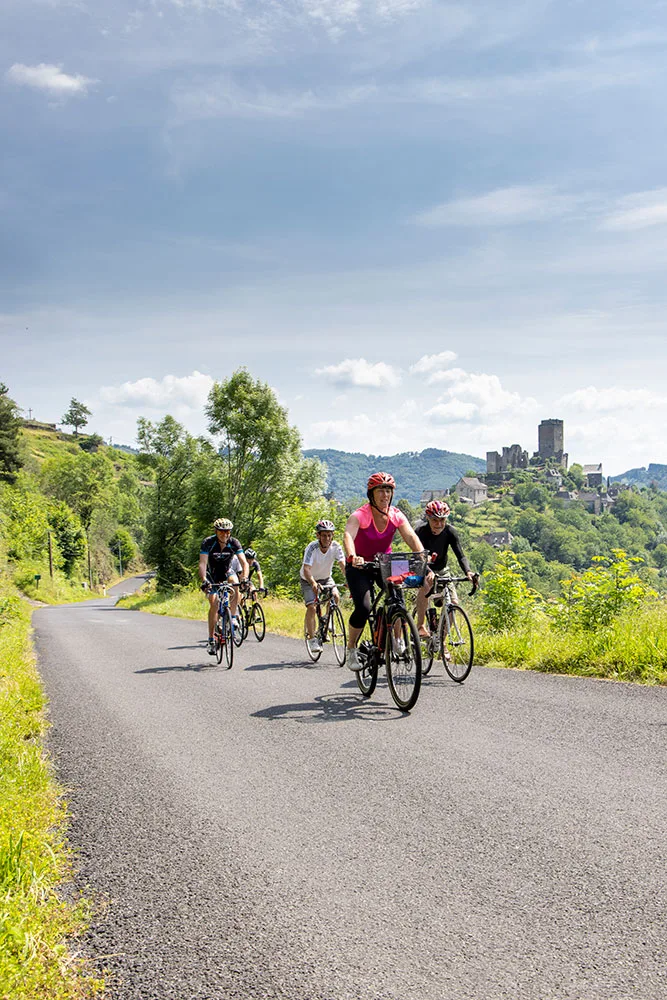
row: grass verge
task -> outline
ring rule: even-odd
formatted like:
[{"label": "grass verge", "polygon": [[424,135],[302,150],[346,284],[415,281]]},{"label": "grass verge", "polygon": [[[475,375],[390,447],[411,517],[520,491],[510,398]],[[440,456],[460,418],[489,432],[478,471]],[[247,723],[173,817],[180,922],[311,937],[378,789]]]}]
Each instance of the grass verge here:
[{"label": "grass verge", "polygon": [[546,616],[530,625],[511,631],[492,633],[475,626],[475,661],[481,664],[602,678],[654,685],[667,685],[667,607],[662,603],[647,602],[640,608],[624,613],[605,627],[592,632],[579,629],[563,630],[553,625]]},{"label": "grass verge", "polygon": [[46,725],[44,717],[45,698],[35,666],[30,641],[30,609],[7,581],[0,581],[0,998],[6,1000],[82,1000],[102,991],[102,980],[90,974],[83,959],[75,957],[72,940],[85,929],[90,907],[83,901],[73,904],[62,899],[57,890],[71,875],[70,859],[65,838],[67,818],[62,794],[54,779],[42,745]]},{"label": "grass verge", "polygon": [[[163,615],[186,618],[205,622],[207,613],[207,602],[199,589],[179,588],[166,592],[157,590],[153,580],[137,593],[121,598],[118,603],[121,607]],[[303,638],[304,606],[301,602],[272,597],[268,597],[262,601],[267,623],[267,629],[275,634],[298,638]]]}]

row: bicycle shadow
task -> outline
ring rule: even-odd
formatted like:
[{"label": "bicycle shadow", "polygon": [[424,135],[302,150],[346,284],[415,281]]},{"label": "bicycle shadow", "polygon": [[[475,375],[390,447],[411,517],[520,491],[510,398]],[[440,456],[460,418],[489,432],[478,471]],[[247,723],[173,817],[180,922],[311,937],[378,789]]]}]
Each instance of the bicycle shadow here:
[{"label": "bicycle shadow", "polygon": [[194,673],[212,670],[217,668],[226,672],[226,667],[223,667],[214,660],[213,662],[178,664],[167,666],[158,666],[139,669],[134,671],[135,674],[161,674],[171,672],[183,672]]},{"label": "bicycle shadow", "polygon": [[380,704],[362,698],[360,694],[343,694],[339,693],[318,696],[309,702],[276,705],[251,713],[251,717],[272,721],[295,721],[306,724],[346,722],[358,720],[380,722],[397,721],[408,716],[392,706]]},{"label": "bicycle shadow", "polygon": [[336,664],[320,663],[304,659],[300,661],[298,660],[281,661],[270,663],[252,664],[245,667],[244,670],[249,671],[279,670],[290,669],[313,669],[327,667],[333,668],[339,666]]}]

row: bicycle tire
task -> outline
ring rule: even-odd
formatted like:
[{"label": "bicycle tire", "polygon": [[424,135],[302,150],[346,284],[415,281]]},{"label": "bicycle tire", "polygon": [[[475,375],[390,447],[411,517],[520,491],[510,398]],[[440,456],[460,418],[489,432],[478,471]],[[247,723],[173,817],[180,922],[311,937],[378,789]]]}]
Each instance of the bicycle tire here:
[{"label": "bicycle tire", "polygon": [[344,620],[341,612],[338,606],[333,606],[331,610],[329,621],[331,639],[335,657],[340,667],[346,663],[346,644],[347,640]]},{"label": "bicycle tire", "polygon": [[252,617],[251,621],[253,630],[256,638],[258,642],[262,642],[265,636],[266,630],[266,623],[264,611],[259,602],[254,602],[252,608]]},{"label": "bicycle tire", "polygon": [[242,645],[246,634],[243,626],[241,614],[237,611],[237,615],[238,627],[232,627],[232,636],[234,645],[238,648]]},{"label": "bicycle tire", "polygon": [[232,620],[231,611],[227,608],[223,613],[221,617],[221,642],[223,654],[227,664],[227,669],[231,669],[233,663],[234,649]]},{"label": "bicycle tire", "polygon": [[357,649],[361,660],[364,665],[362,670],[355,671],[357,686],[364,697],[369,698],[373,693],[377,684],[379,664],[379,651],[374,644],[370,625],[367,621],[357,644]]},{"label": "bicycle tire", "polygon": [[222,632],[222,626],[221,617],[219,616],[216,622],[214,633],[214,643],[216,659],[219,665],[222,661],[223,655]]},{"label": "bicycle tire", "polygon": [[[318,649],[312,649],[310,645],[315,637],[309,637],[306,625],[304,624],[304,639],[308,655],[310,659],[313,663],[317,663],[322,655],[322,648]],[[315,636],[319,638],[319,627]]]},{"label": "bicycle tire", "polygon": [[239,613],[239,615],[243,631],[243,638],[244,640],[248,637],[250,628],[251,612],[252,608],[244,607],[242,612]]},{"label": "bicycle tire", "polygon": [[[421,646],[416,626],[412,618],[404,608],[398,608],[392,613],[387,629],[385,644],[385,661],[388,685],[395,704],[401,711],[408,712],[414,707],[419,696],[421,684]],[[396,641],[403,639],[404,652],[397,652]],[[395,636],[396,624],[400,622],[400,636]]]},{"label": "bicycle tire", "polygon": [[449,604],[443,611],[440,624],[439,635],[440,653],[447,673],[451,679],[458,683],[462,683],[468,676],[472,668],[474,653],[474,638],[469,619],[463,608],[454,604]]}]

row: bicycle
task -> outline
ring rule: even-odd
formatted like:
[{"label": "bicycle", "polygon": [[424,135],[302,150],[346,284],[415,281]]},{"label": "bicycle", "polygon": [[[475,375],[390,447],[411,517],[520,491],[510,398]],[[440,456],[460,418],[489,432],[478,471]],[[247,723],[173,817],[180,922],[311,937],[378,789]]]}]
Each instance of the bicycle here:
[{"label": "bicycle", "polygon": [[[315,610],[317,618],[317,628],[313,637],[308,636],[307,627],[304,622],[304,638],[307,651],[310,658],[313,662],[318,662],[322,654],[322,645],[331,639],[335,657],[340,666],[345,665],[347,636],[343,617],[339,607],[333,599],[333,586],[319,585],[315,600]],[[311,644],[315,638],[320,642],[320,649],[314,649]],[[322,607],[327,604],[327,610],[323,614]]]},{"label": "bicycle", "polygon": [[[251,626],[258,642],[264,641],[266,629],[266,623],[264,611],[257,597],[258,591],[252,588],[250,581],[244,581],[241,585],[241,592],[238,612],[244,639],[248,637]],[[261,592],[266,596],[267,588],[261,588]],[[248,596],[252,593],[250,604],[248,606]]]},{"label": "bicycle", "polygon": [[230,596],[234,589],[232,585],[224,583],[210,586],[209,592],[218,594],[218,604],[216,624],[214,630],[214,643],[217,662],[221,663],[224,655],[228,669],[232,668],[234,651],[234,636],[235,630],[230,605]]},{"label": "bicycle", "polygon": [[[389,553],[377,555],[374,561],[365,563],[363,569],[373,569],[375,573],[371,588],[371,611],[357,647],[362,669],[356,672],[357,685],[365,698],[373,694],[377,683],[379,666],[384,664],[390,693],[400,711],[410,711],[416,703],[420,693],[422,670],[421,646],[416,626],[405,605],[403,590],[405,586],[412,588],[422,586],[427,567],[428,554],[422,553]],[[376,587],[379,578],[380,587]]]},{"label": "bicycle", "polygon": [[[441,574],[436,574],[433,588],[429,596],[425,620],[425,624],[430,633],[428,638],[420,636],[423,651],[422,656],[422,673],[425,677],[430,671],[435,658],[442,659],[447,673],[452,680],[461,683],[468,677],[473,665],[474,649],[474,635],[467,613],[454,599],[455,595],[453,584],[461,582],[470,582],[467,576],[453,577],[447,570]],[[473,596],[479,586],[479,574],[474,574],[469,596]],[[436,607],[442,607],[439,619]]]}]

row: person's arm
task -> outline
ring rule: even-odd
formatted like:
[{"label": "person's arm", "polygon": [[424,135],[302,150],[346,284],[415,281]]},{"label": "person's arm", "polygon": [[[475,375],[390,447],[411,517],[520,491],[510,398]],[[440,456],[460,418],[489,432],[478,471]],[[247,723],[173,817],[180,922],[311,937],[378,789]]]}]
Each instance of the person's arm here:
[{"label": "person's arm", "polygon": [[207,576],[208,554],[204,552],[200,554],[198,571],[202,582],[204,583],[207,582]]},{"label": "person's arm", "polygon": [[263,576],[261,568],[259,562],[255,560],[255,564],[257,572],[259,588],[263,591],[265,589]]},{"label": "person's arm", "polygon": [[454,528],[449,527],[450,539],[450,544],[453,551],[462,570],[472,582],[473,575],[474,575],[467,559],[462,550],[459,538],[457,533]]},{"label": "person's arm", "polygon": [[356,554],[355,540],[360,527],[358,519],[355,515],[350,515],[346,523],[343,540],[343,546],[347,562],[354,566],[360,567],[364,564],[365,560]]},{"label": "person's arm", "polygon": [[398,531],[403,539],[412,551],[419,552],[423,551],[424,546],[418,537],[406,518],[398,527]]},{"label": "person's arm", "polygon": [[249,568],[247,560],[243,552],[241,551],[236,554],[240,564],[241,568],[242,579],[248,579],[249,572]]}]

